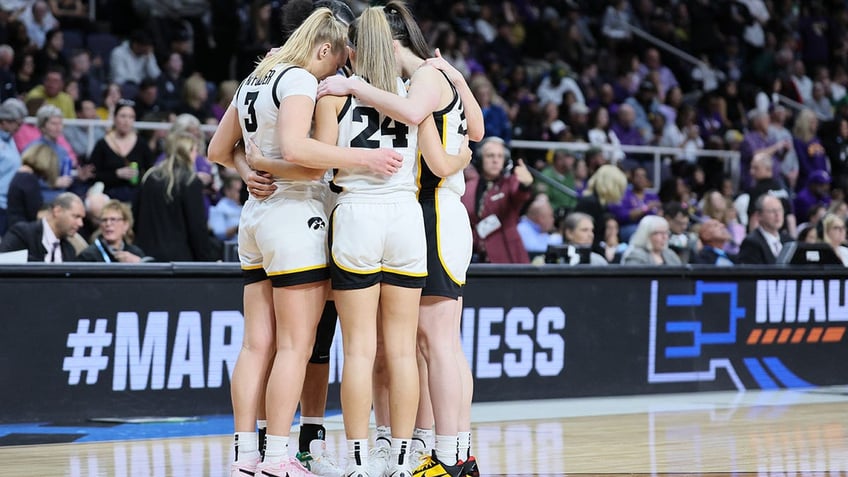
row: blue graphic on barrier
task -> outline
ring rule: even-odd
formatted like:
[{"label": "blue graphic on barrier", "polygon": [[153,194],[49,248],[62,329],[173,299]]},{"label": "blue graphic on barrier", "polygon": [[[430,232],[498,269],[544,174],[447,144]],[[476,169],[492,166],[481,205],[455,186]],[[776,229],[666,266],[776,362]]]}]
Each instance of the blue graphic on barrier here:
[{"label": "blue graphic on barrier", "polygon": [[732,344],[736,342],[737,326],[737,321],[744,318],[746,312],[745,307],[738,307],[738,285],[734,283],[717,283],[707,284],[702,281],[697,281],[694,295],[670,295],[665,299],[668,307],[698,307],[703,305],[705,294],[728,294],[729,311],[727,316],[728,322],[728,328],[726,332],[702,332],[702,323],[689,321],[671,321],[666,323],[666,333],[692,333],[692,346],[670,346],[665,349],[665,357],[670,358],[689,358],[701,356],[701,345],[714,344]]}]

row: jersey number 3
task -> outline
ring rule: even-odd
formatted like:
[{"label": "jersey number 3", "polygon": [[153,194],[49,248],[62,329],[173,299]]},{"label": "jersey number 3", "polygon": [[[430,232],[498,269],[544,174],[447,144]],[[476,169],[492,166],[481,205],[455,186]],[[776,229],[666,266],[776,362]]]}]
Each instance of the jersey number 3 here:
[{"label": "jersey number 3", "polygon": [[365,129],[352,139],[349,146],[375,149],[380,147],[380,140],[370,139],[379,129],[380,135],[392,138],[392,146],[395,148],[404,148],[408,147],[408,137],[409,129],[407,125],[403,123],[397,122],[387,116],[378,127],[379,119],[379,114],[377,110],[369,107],[355,107],[352,112],[352,117],[353,121],[366,123]]},{"label": "jersey number 3", "polygon": [[247,105],[247,111],[248,117],[244,117],[244,124],[247,132],[252,133],[258,129],[258,124],[256,115],[255,104],[259,94],[256,90],[252,92],[248,92],[245,96],[245,100],[244,104]]}]

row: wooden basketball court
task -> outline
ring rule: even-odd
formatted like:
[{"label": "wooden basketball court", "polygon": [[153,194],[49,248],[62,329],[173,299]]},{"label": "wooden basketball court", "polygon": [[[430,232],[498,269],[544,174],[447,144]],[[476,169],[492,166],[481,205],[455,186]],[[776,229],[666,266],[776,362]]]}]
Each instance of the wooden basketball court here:
[{"label": "wooden basketball court", "polygon": [[[565,475],[848,476],[848,387],[799,390],[731,392],[490,403],[475,404],[473,447],[484,475]],[[0,476],[68,476],[73,477],[126,476],[227,476],[231,450],[229,434],[183,438],[0,447]],[[328,419],[328,447],[341,458],[345,447],[340,415]]]}]

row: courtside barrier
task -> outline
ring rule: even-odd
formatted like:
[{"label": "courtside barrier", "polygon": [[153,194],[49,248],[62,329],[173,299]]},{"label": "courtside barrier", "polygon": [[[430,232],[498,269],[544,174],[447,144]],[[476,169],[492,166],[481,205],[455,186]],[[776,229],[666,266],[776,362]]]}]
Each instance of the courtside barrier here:
[{"label": "courtside barrier", "polygon": [[[611,267],[589,268],[474,265],[470,271],[463,312],[462,343],[475,377],[475,400],[488,401],[725,390],[766,389],[847,384],[848,271],[844,268],[649,268]],[[189,416],[225,413],[230,411],[229,378],[240,348],[243,322],[240,272],[235,264],[176,263],[172,264],[113,265],[91,264],[0,266],[0,422],[154,416]],[[337,408],[342,356],[338,331],[331,358],[330,407]]]}]

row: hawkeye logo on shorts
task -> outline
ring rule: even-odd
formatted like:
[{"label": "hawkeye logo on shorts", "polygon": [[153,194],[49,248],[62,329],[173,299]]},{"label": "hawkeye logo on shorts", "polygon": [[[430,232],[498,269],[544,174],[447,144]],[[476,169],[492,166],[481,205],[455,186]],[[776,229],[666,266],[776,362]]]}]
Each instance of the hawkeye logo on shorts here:
[{"label": "hawkeye logo on shorts", "polygon": [[321,230],[325,229],[326,225],[324,220],[320,217],[313,217],[308,220],[308,228],[315,230]]},{"label": "hawkeye logo on shorts", "polygon": [[800,387],[824,384],[830,379],[818,369],[816,362],[842,359],[848,314],[848,280],[757,280],[753,281],[713,283],[696,280],[694,290],[675,285],[659,285],[658,281],[652,282],[651,293],[648,383],[662,383],[730,380],[737,389],[755,388],[766,389]]}]

